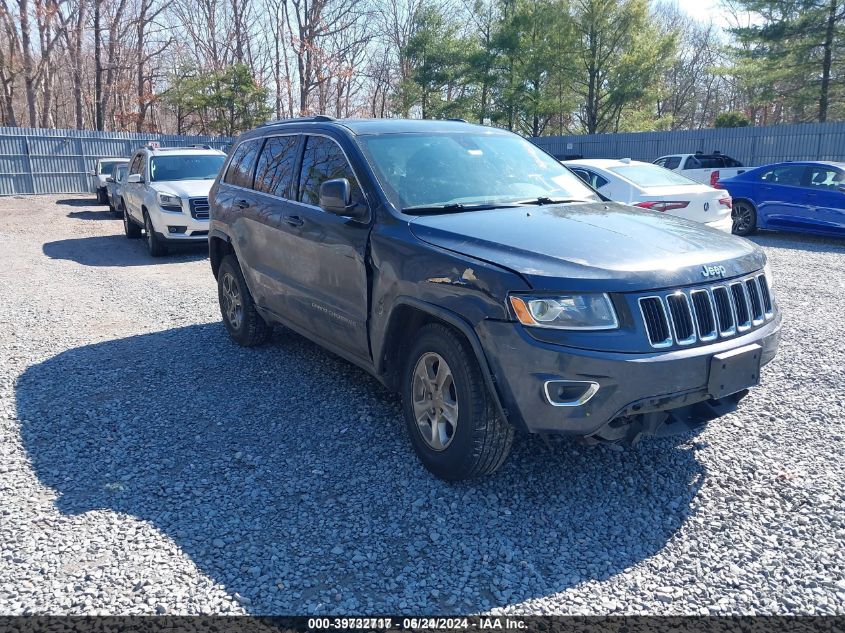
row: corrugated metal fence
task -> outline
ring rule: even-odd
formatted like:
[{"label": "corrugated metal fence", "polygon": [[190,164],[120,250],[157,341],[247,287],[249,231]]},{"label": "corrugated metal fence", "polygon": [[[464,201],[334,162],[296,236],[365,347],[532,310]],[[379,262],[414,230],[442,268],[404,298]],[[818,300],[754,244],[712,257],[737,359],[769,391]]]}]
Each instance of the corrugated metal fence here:
[{"label": "corrugated metal fence", "polygon": [[104,132],[64,129],[45,129],[0,127],[0,195],[54,193],[81,193],[90,191],[91,183],[90,171],[94,168],[95,159],[102,157],[129,157],[135,149],[151,141],[158,141],[162,147],[188,146],[194,144],[203,144],[222,149],[232,141],[224,137],[163,135],[159,134]]},{"label": "corrugated metal fence", "polygon": [[580,156],[586,158],[628,158],[650,162],[664,155],[718,150],[735,158],[747,166],[757,166],[775,162],[793,160],[830,160],[845,161],[845,122],[758,127],[707,129],[699,130],[541,137],[532,139],[534,143],[560,158]]}]

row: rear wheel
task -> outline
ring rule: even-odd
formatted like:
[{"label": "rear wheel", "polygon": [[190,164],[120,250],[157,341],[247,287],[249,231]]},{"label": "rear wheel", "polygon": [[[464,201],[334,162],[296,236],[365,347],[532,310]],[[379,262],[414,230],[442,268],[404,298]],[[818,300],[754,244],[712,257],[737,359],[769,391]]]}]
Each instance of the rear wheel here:
[{"label": "rear wheel", "polygon": [[125,234],[128,239],[136,239],[141,237],[141,230],[139,226],[132,221],[128,214],[128,210],[121,199],[121,204],[123,211],[123,222]]},{"label": "rear wheel", "polygon": [[496,471],[505,461],[513,441],[513,428],[499,416],[474,354],[463,338],[448,327],[440,324],[428,324],[420,330],[406,360],[402,383],[403,406],[407,431],[417,455],[425,467],[438,477],[447,480],[459,480],[488,475]]},{"label": "rear wheel", "polygon": [[166,243],[157,235],[155,231],[148,213],[144,210],[144,222],[145,236],[149,254],[153,257],[160,257],[167,254],[168,250]]},{"label": "rear wheel", "polygon": [[231,338],[241,345],[248,347],[259,345],[269,340],[272,334],[272,325],[268,324],[258,312],[245,281],[237,259],[231,255],[227,255],[222,261],[218,273],[218,295],[221,312],[224,324]]},{"label": "rear wheel", "polygon": [[733,223],[732,232],[737,235],[746,236],[755,232],[756,228],[756,211],[751,203],[743,200],[738,200],[733,202],[732,209],[732,219]]}]

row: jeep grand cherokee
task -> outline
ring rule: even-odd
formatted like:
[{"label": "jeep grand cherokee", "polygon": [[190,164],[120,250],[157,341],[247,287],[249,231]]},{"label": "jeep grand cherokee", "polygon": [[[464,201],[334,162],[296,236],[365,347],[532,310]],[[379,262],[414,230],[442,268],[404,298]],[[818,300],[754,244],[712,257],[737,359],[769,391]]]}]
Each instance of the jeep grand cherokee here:
[{"label": "jeep grand cherokee", "polygon": [[370,372],[401,394],[408,434],[421,462],[440,478],[459,479],[492,473],[505,461],[515,431],[582,436],[591,442],[636,443],[642,436],[682,432],[735,409],[777,350],[780,322],[765,256],[754,244],[684,219],[608,202],[545,152],[513,133],[454,121],[342,120],[321,116],[267,124],[240,137],[211,190],[210,259],[225,327],[236,342],[248,346],[267,341],[274,323],[284,324]]}]

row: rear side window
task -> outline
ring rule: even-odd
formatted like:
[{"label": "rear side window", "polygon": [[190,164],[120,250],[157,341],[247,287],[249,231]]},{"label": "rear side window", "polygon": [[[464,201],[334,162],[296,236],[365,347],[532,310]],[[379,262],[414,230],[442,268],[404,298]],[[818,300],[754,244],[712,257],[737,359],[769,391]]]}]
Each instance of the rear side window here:
[{"label": "rear side window", "polygon": [[300,136],[292,136],[280,136],[267,138],[258,160],[254,184],[255,189],[262,192],[284,198],[288,198],[296,159],[296,152]]},{"label": "rear side window", "polygon": [[327,137],[308,136],[303,156],[299,182],[299,200],[304,203],[314,205],[319,205],[319,188],[324,181],[332,179],[345,178],[350,182],[353,202],[362,202],[363,198],[359,184],[343,152],[337,143]]},{"label": "rear side window", "polygon": [[774,168],[761,174],[761,179],[767,183],[791,186],[801,186],[804,175],[806,170],[805,166],[797,165],[791,165],[787,166],[782,166]]},{"label": "rear side window", "polygon": [[225,183],[247,188],[252,188],[252,178],[253,170],[260,145],[261,139],[243,142],[236,148],[224,178]]},{"label": "rear side window", "polygon": [[588,170],[580,168],[573,168],[574,173],[585,182],[595,189],[599,189],[609,183],[608,180],[597,174]]}]

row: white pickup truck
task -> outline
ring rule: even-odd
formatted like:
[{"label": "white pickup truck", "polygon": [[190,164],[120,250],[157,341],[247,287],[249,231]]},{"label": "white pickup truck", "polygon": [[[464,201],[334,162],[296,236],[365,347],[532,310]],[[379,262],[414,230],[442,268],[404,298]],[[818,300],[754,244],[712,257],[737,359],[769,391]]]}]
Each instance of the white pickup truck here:
[{"label": "white pickup truck", "polygon": [[693,154],[680,154],[663,156],[654,161],[654,164],[679,173],[693,180],[712,186],[719,180],[735,176],[747,170],[740,162],[718,151],[708,154],[699,151]]}]

